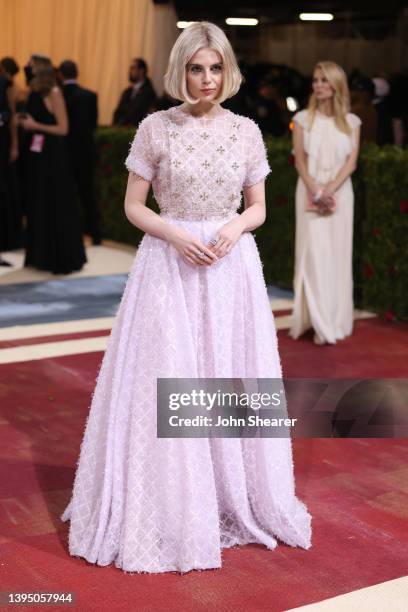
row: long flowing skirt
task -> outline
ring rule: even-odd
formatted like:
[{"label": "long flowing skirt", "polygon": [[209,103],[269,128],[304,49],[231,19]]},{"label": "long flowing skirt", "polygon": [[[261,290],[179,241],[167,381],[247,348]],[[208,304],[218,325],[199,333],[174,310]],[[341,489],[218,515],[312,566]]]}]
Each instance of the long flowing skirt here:
[{"label": "long flowing skirt", "polygon": [[[276,548],[278,539],[292,546],[311,547],[311,518],[305,506],[295,495],[291,439],[253,438],[156,438],[156,377],[279,378],[281,373],[276,334],[256,243],[252,234],[245,232],[230,253],[209,267],[197,266],[184,260],[168,242],[146,234],[140,243],[114,324],[99,374],[82,442],[72,497],[61,518],[70,521],[69,552],[100,565],[114,564],[125,571],[158,573],[222,567],[222,548],[249,543],[261,543],[270,549]],[[225,221],[189,221],[167,217],[168,222],[177,224],[207,243]]]},{"label": "long flowing skirt", "polygon": [[27,213],[26,251],[25,265],[59,274],[67,274],[81,269],[87,260],[82,235],[79,210],[75,195],[75,188],[63,137],[47,135],[42,153],[27,151],[27,172],[25,190]]},{"label": "long flowing skirt", "polygon": [[307,191],[303,182],[299,178],[296,191],[296,244],[294,289],[295,295],[292,324],[289,334],[296,339],[311,326],[318,335],[329,343],[335,344],[336,340],[343,339],[352,333],[353,323],[353,286],[352,263],[353,225],[353,212],[354,198],[351,180],[347,180],[335,194],[336,210],[332,215],[325,216],[306,211]]}]

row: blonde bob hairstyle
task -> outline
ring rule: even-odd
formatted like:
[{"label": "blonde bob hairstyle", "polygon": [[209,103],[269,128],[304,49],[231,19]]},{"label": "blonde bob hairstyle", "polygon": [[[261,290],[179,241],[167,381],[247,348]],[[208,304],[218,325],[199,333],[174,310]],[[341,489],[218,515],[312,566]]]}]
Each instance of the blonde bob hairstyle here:
[{"label": "blonde bob hairstyle", "polygon": [[[320,61],[314,67],[313,74],[318,68],[322,71],[333,90],[333,114],[336,125],[340,130],[348,135],[352,133],[351,128],[347,121],[346,115],[350,110],[350,97],[346,74],[342,68],[334,62],[330,61]],[[314,120],[318,105],[316,97],[313,92],[310,97],[308,106],[310,127]]]},{"label": "blonde bob hairstyle", "polygon": [[192,24],[183,30],[173,46],[170,56],[167,70],[164,76],[164,88],[171,97],[194,105],[200,100],[190,97],[187,88],[186,75],[186,68],[188,63],[197,51],[202,48],[209,48],[217,52],[221,58],[223,65],[223,78],[219,95],[211,101],[213,104],[220,103],[236,94],[240,87],[243,78],[238,66],[234,52],[223,30],[214,24],[206,21],[200,21]]}]

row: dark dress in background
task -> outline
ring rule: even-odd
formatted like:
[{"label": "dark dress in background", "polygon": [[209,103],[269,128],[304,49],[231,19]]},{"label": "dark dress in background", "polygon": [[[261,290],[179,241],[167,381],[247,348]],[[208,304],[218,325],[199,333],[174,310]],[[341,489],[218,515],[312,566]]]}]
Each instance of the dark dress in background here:
[{"label": "dark dress in background", "polygon": [[94,182],[96,154],[95,134],[98,118],[97,97],[95,93],[80,86],[76,83],[68,83],[62,88],[66,104],[69,123],[69,132],[67,136],[67,142],[70,160],[78,195],[85,215],[85,232],[92,236],[94,244],[101,241],[99,208],[95,196],[95,186]]},{"label": "dark dress in background", "polygon": [[11,135],[10,127],[11,115],[7,97],[7,89],[11,86],[11,82],[5,77],[0,74],[0,252],[16,249],[21,246],[22,236],[22,217],[21,206],[18,187],[18,180],[15,162],[10,162]]},{"label": "dark dress in background", "polygon": [[[75,195],[75,188],[64,136],[42,133],[44,137],[42,152],[31,151],[29,144],[26,150],[27,160],[26,171],[27,219],[26,253],[25,266],[31,266],[58,274],[65,274],[81,269],[86,260],[81,228],[80,217]],[[27,112],[38,122],[49,125],[56,125],[55,116],[48,110],[40,93],[32,92],[27,101]],[[41,134],[41,130],[28,133],[30,143],[35,134]]]}]

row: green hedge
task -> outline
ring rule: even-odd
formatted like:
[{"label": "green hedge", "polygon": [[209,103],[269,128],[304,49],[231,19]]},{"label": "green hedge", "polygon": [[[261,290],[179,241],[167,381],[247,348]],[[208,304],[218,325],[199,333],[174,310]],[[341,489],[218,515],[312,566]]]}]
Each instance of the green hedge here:
[{"label": "green hedge", "polygon": [[[357,306],[377,312],[388,319],[408,320],[407,280],[408,256],[407,250],[408,220],[408,151],[389,146],[381,148],[371,144],[362,150],[357,171],[352,175],[355,194],[354,249],[353,254],[355,301]],[[286,139],[266,139],[272,173],[266,183],[267,221],[254,232],[263,263],[263,269],[266,282],[285,288],[292,288],[294,259],[295,209],[295,187],[297,176],[293,163],[291,142]],[[123,204],[127,178],[127,173],[124,163],[134,132],[124,129],[100,128],[97,135],[98,153],[97,178],[104,236],[113,240],[137,245],[144,234],[128,222],[124,214]],[[157,205],[150,193],[148,204],[153,210],[158,211]]]},{"label": "green hedge", "polygon": [[408,321],[408,302],[407,298],[408,280],[408,151],[392,146],[383,147],[371,146],[363,151],[362,158],[364,193],[364,217],[362,225],[362,271],[363,277],[362,302],[366,308],[375,310],[391,320],[395,318]]}]

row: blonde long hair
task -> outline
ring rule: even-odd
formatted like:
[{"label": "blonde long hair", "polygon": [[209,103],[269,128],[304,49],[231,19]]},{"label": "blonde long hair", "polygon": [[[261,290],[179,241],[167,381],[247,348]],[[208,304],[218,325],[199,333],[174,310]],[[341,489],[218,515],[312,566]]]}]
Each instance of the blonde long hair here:
[{"label": "blonde long hair", "polygon": [[32,55],[31,59],[34,71],[34,76],[30,83],[30,88],[34,91],[36,91],[43,96],[47,96],[50,92],[57,84],[56,80],[55,71],[50,60],[47,56],[37,55]]},{"label": "blonde long hair", "polygon": [[[334,62],[330,61],[320,61],[314,67],[313,74],[318,68],[322,71],[333,90],[333,114],[335,122],[339,130],[349,135],[353,132],[347,121],[346,115],[350,110],[350,97],[346,74],[341,66]],[[308,105],[310,128],[313,123],[318,106],[316,97],[313,92],[310,97]]]},{"label": "blonde long hair", "polygon": [[218,97],[212,100],[213,104],[220,103],[236,94],[240,87],[243,78],[238,66],[234,52],[228,39],[223,30],[214,24],[206,21],[201,21],[192,24],[183,30],[173,46],[170,56],[167,70],[164,76],[164,88],[171,97],[194,104],[200,100],[193,98],[188,94],[186,80],[186,67],[189,61],[199,49],[207,47],[217,52],[221,56],[223,63],[223,79],[221,89]]}]

